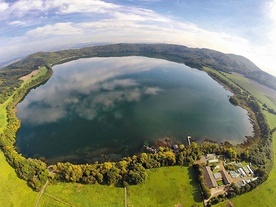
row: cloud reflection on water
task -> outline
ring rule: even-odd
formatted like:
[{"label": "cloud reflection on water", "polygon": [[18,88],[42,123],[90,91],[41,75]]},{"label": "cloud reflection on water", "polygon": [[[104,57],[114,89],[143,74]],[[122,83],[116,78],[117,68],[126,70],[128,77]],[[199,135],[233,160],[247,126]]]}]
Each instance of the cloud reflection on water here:
[{"label": "cloud reflection on water", "polygon": [[[122,58],[105,58],[105,62],[100,58],[83,59],[63,64],[54,67],[54,76],[50,79],[48,83],[35,90],[32,90],[22,103],[18,104],[18,116],[25,124],[36,125],[56,122],[68,116],[75,114],[82,118],[89,120],[96,119],[99,113],[110,111],[117,109],[120,103],[129,102],[139,102],[144,95],[156,95],[163,89],[142,85],[134,79],[125,77],[137,73],[166,65],[166,61],[162,61],[153,59],[145,62],[145,58],[135,57],[124,57],[122,62]],[[114,118],[118,119],[123,118],[121,113],[115,110]]]}]

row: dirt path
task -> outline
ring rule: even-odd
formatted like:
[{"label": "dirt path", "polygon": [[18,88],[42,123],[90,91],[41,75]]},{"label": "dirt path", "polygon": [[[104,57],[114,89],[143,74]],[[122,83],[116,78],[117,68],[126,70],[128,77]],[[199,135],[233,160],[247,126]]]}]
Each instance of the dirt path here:
[{"label": "dirt path", "polygon": [[40,194],[36,202],[35,207],[38,207],[39,202],[41,198],[44,193],[47,186],[49,182],[48,179],[45,184],[42,189],[41,188]]}]

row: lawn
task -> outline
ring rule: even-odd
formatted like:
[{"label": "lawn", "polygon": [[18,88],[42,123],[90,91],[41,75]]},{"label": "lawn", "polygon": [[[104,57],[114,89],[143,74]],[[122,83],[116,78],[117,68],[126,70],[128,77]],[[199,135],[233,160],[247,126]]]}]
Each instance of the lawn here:
[{"label": "lawn", "polygon": [[[202,205],[200,194],[194,179],[192,168],[175,166],[176,167],[165,167],[148,171],[149,175],[145,183],[137,185],[129,186],[127,188],[129,207],[153,206],[166,207],[172,206],[173,207],[177,204],[181,204],[189,207],[196,203]],[[52,185],[48,185],[44,194],[39,204],[39,206],[83,206],[93,206],[118,207],[124,206],[125,196],[125,189],[112,186],[98,185],[100,184],[90,185],[84,185],[73,183],[59,183]]]},{"label": "lawn", "polygon": [[0,206],[7,207],[13,206],[17,207],[30,206],[34,206],[34,205],[39,194],[33,191],[27,186],[26,182],[18,178],[13,168],[6,162],[5,157],[2,151],[0,149]]},{"label": "lawn", "polygon": [[120,188],[112,186],[101,185],[97,184],[91,185],[85,185],[74,183],[59,183],[57,184],[52,184],[48,185],[43,196],[39,203],[39,206],[44,207],[53,206],[57,207],[68,206],[75,206],[88,207],[93,206],[98,207],[96,206],[113,207],[124,207],[124,198],[125,193],[123,188]]},{"label": "lawn", "polygon": [[196,203],[200,206],[202,205],[202,201],[199,193],[198,185],[195,180],[192,168],[175,166],[173,167],[164,167],[156,169],[149,171],[149,176],[145,183],[143,184],[128,187],[128,191],[129,199],[128,197],[129,207],[139,207],[143,206],[150,207],[163,207],[173,207],[178,204],[189,207]]}]

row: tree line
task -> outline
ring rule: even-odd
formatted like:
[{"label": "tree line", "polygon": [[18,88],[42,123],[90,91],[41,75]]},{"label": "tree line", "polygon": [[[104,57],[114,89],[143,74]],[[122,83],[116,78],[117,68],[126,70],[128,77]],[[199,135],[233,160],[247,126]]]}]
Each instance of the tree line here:
[{"label": "tree line", "polygon": [[45,163],[40,160],[30,158],[26,158],[18,153],[14,145],[16,137],[16,133],[20,126],[20,122],[16,116],[15,106],[26,94],[30,89],[35,87],[42,83],[50,78],[52,74],[52,71],[49,67],[45,75],[31,81],[31,82],[24,85],[13,92],[11,101],[7,105],[6,109],[7,117],[8,122],[1,135],[0,136],[0,144],[8,162],[15,170],[18,176],[23,179],[27,181],[30,187],[31,187],[35,190],[40,190],[47,180],[49,172]]}]

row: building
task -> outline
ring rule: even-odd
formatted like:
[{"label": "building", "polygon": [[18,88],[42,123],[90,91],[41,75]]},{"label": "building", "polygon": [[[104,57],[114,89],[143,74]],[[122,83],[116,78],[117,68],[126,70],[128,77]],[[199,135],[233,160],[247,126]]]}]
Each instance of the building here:
[{"label": "building", "polygon": [[254,173],[249,165],[246,165],[246,166],[248,169],[251,175],[252,174],[253,176]]},{"label": "building", "polygon": [[207,154],[206,157],[208,164],[212,164],[217,163],[220,161],[216,158],[218,157],[214,154]]},{"label": "building", "polygon": [[242,168],[246,174],[250,174],[250,173],[249,169],[245,166],[243,167]]},{"label": "building", "polygon": [[205,183],[208,188],[213,188],[218,187],[217,181],[215,179],[210,167],[209,166],[205,166],[204,168],[203,166],[203,171],[204,179]]},{"label": "building", "polygon": [[227,174],[226,170],[222,170],[221,173],[224,184],[226,185],[231,183],[231,181],[228,174]]},{"label": "building", "polygon": [[215,179],[218,180],[222,180],[222,174],[219,172],[213,174]]}]

